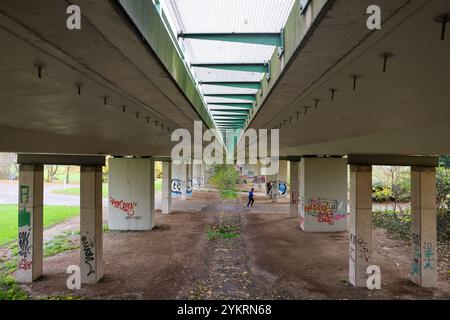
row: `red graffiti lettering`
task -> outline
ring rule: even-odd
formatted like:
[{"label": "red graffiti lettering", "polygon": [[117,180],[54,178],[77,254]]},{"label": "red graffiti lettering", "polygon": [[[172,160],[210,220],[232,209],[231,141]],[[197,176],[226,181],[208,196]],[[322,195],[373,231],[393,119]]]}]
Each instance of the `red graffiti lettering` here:
[{"label": "red graffiti lettering", "polygon": [[117,200],[112,197],[111,196],[110,201],[111,205],[114,207],[123,211],[129,216],[134,216],[135,213],[134,210],[137,206],[137,203],[133,202],[126,202],[122,200]]},{"label": "red graffiti lettering", "polygon": [[24,259],[18,262],[18,269],[21,270],[31,270],[32,268],[32,262],[30,261],[28,261]]}]

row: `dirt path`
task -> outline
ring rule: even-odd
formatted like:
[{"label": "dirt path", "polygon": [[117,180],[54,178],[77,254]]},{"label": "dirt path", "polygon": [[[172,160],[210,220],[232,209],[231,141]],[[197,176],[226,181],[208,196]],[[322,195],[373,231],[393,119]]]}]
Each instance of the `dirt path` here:
[{"label": "dirt path", "polygon": [[[285,204],[257,203],[255,208],[247,210],[241,202],[226,202],[218,205],[217,195],[205,192],[190,200],[192,207],[201,208],[200,211],[178,212],[164,217],[158,212],[156,219],[158,227],[152,231],[140,232],[109,232],[104,234],[104,249],[105,277],[97,285],[86,285],[78,292],[69,291],[66,287],[66,269],[70,264],[79,264],[79,250],[67,252],[44,260],[44,277],[38,281],[24,287],[33,297],[77,295],[92,299],[417,299],[450,299],[450,282],[441,276],[438,289],[420,288],[408,280],[410,258],[409,249],[402,241],[391,239],[380,229],[374,230],[373,263],[379,265],[382,271],[382,290],[374,291],[353,288],[348,282],[348,233],[305,233],[300,230],[297,219],[290,217]],[[231,225],[240,234],[237,238],[208,240],[208,230],[219,223]],[[65,227],[59,226],[60,231]]]}]

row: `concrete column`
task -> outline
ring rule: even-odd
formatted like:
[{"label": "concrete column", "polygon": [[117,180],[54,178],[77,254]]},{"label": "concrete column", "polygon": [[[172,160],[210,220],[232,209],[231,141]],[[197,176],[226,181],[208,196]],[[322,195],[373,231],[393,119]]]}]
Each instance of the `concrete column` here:
[{"label": "concrete column", "polygon": [[20,165],[19,176],[19,196],[18,229],[18,254],[19,258],[16,276],[18,282],[23,283],[29,283],[39,278],[43,272],[43,165]]},{"label": "concrete column", "polygon": [[273,180],[272,181],[272,191],[271,198],[274,203],[278,202],[279,192],[278,194],[279,182],[278,175],[279,174],[275,175]]},{"label": "concrete column", "polygon": [[102,166],[91,167],[82,165],[80,175],[80,258],[81,282],[87,284],[97,283],[104,276],[103,255],[103,243],[102,212]]},{"label": "concrete column", "polygon": [[172,163],[170,162],[162,162],[162,214],[170,214],[172,211],[172,193],[171,189],[172,173]]},{"label": "concrete column", "polygon": [[187,185],[188,187],[188,169],[186,164],[182,164],[181,167],[181,177],[180,181],[181,185],[181,199],[183,200],[187,200],[188,196],[187,197],[188,190]]},{"label": "concrete column", "polygon": [[299,200],[299,161],[290,161],[290,209],[291,217],[298,217],[299,215],[299,205],[298,207]]},{"label": "concrete column", "polygon": [[367,287],[367,268],[371,265],[372,259],[372,166],[350,165],[350,228],[349,251],[349,282],[356,287]]},{"label": "concrete column", "polygon": [[186,167],[187,173],[187,177],[186,182],[187,180],[186,187],[186,194],[187,198],[192,198],[193,194],[193,164],[187,164]]},{"label": "concrete column", "polygon": [[307,232],[336,232],[347,231],[347,160],[342,158],[303,158],[300,167],[300,224],[302,229]]},{"label": "concrete column", "polygon": [[435,168],[427,167],[411,167],[411,200],[412,228],[411,226],[412,240],[411,252],[412,256],[411,271],[410,277],[413,282],[424,287],[437,287],[437,252],[436,215],[436,175]]},{"label": "concrete column", "polygon": [[148,158],[133,159],[127,158],[114,158],[109,160],[109,193],[108,222],[110,230],[150,230],[154,228],[155,224],[154,195],[154,163],[152,159]]}]

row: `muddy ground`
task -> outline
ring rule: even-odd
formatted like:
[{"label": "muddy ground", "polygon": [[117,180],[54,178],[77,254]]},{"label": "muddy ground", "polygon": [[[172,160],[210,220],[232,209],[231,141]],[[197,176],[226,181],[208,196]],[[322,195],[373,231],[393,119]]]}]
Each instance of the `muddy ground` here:
[{"label": "muddy ground", "polygon": [[[257,203],[254,209],[245,209],[242,201],[231,201],[220,204],[214,193],[197,193],[194,200],[206,204],[200,211],[178,212],[164,217],[157,211],[157,229],[144,232],[107,232],[104,236],[105,277],[96,285],[83,285],[81,290],[74,292],[65,288],[68,275],[64,272],[69,265],[79,263],[79,250],[64,253],[44,260],[44,276],[33,284],[22,286],[35,298],[50,296],[79,296],[89,299],[418,299],[450,299],[450,282],[444,278],[445,273],[440,273],[439,288],[427,289],[416,286],[408,280],[409,264],[409,249],[402,241],[391,239],[380,229],[374,229],[373,262],[382,268],[382,290],[373,291],[353,288],[348,282],[348,237],[346,233],[305,233],[300,230],[297,219],[290,218],[285,204]],[[222,221],[234,227],[240,236],[229,239],[208,240],[208,230]]]}]

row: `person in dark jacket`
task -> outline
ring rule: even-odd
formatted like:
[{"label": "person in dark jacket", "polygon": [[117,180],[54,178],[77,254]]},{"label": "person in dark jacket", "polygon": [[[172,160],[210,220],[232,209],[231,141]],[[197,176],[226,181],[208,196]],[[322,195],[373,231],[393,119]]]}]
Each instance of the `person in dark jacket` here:
[{"label": "person in dark jacket", "polygon": [[249,206],[253,207],[254,199],[254,188],[252,188],[248,195],[249,199],[247,206],[248,208]]}]

